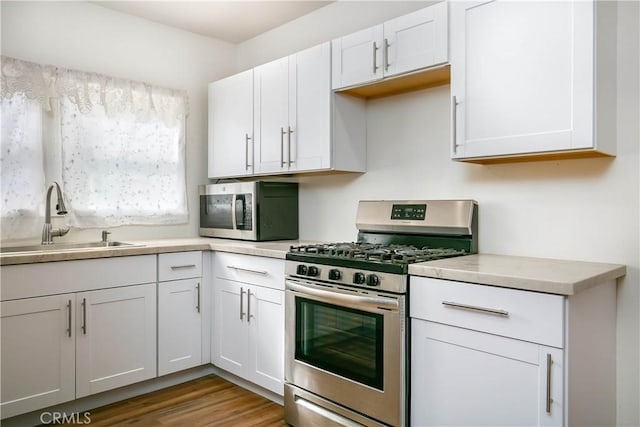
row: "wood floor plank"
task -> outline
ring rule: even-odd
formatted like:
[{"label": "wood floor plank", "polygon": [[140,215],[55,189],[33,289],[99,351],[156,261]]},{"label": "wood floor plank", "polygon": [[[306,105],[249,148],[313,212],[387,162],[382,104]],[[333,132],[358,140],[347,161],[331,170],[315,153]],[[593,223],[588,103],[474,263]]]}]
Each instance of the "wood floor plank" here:
[{"label": "wood floor plank", "polygon": [[229,426],[236,427],[285,427],[283,407],[263,397],[241,388],[217,376],[211,375],[199,379],[102,407],[90,410],[91,427],[124,426],[174,426],[207,427]]}]

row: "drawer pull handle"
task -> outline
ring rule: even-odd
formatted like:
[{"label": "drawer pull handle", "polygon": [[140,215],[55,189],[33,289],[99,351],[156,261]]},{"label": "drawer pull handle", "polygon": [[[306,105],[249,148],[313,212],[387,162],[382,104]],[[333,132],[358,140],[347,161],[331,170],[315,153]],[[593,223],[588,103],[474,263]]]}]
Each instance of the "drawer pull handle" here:
[{"label": "drawer pull handle", "polygon": [[495,315],[503,317],[509,317],[509,312],[504,310],[488,308],[470,305],[447,301],[442,301],[442,303],[445,307],[466,310],[488,314]]},{"label": "drawer pull handle", "polygon": [[189,264],[187,265],[181,265],[171,266],[171,270],[177,270],[194,268],[197,266],[194,264]]},{"label": "drawer pull handle", "polygon": [[231,265],[227,265],[227,268],[241,271],[253,273],[263,275],[268,275],[268,271],[262,270],[257,270],[240,267]]}]

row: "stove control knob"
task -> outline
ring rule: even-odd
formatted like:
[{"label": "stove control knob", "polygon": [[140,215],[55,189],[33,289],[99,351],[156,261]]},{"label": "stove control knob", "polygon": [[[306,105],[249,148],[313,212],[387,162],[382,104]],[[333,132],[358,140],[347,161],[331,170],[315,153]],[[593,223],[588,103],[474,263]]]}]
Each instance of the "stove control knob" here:
[{"label": "stove control knob", "polygon": [[371,286],[379,286],[380,282],[379,278],[378,276],[374,274],[371,274],[366,277],[366,285]]},{"label": "stove control knob", "polygon": [[328,274],[328,278],[331,280],[340,280],[342,276],[341,271],[337,269],[331,269]]},{"label": "stove control knob", "polygon": [[313,266],[309,266],[307,270],[307,271],[306,275],[312,277],[317,276],[319,275],[319,271],[317,267]]},{"label": "stove control knob", "polygon": [[304,265],[298,265],[296,270],[296,274],[301,275],[307,275],[308,267]]},{"label": "stove control knob", "polygon": [[353,283],[356,284],[364,284],[366,279],[365,278],[365,274],[361,272],[355,272],[353,278]]}]

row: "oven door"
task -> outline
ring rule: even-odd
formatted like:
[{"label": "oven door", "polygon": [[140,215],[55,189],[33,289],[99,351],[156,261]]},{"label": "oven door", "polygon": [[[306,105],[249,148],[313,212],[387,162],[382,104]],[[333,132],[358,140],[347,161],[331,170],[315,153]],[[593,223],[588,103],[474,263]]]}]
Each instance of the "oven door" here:
[{"label": "oven door", "polygon": [[405,322],[405,296],[350,289],[298,279],[288,278],[286,282],[286,304],[285,381],[316,395],[387,424],[403,426],[405,414],[405,357],[406,353]]}]

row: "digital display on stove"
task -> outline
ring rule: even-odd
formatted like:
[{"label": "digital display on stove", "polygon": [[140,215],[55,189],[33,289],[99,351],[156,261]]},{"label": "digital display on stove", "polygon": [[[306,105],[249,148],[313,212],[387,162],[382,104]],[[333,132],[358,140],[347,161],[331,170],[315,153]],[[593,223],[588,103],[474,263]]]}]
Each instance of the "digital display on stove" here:
[{"label": "digital display on stove", "polygon": [[391,220],[424,220],[426,215],[426,204],[393,204],[392,207]]}]

